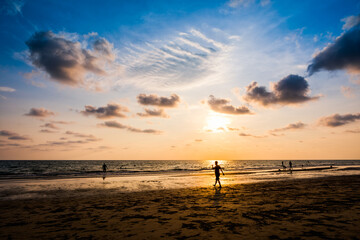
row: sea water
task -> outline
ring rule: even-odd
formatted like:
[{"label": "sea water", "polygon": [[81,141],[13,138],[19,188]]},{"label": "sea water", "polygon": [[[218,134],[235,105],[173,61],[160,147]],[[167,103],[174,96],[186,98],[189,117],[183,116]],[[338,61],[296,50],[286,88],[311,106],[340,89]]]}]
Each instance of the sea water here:
[{"label": "sea water", "polygon": [[[85,161],[56,161],[52,160],[46,161],[0,161],[0,199],[32,198],[39,197],[52,197],[67,194],[95,194],[99,191],[125,192],[194,187],[212,186],[214,182],[214,173],[212,169],[215,160],[149,160]],[[217,160],[224,170],[225,175],[221,175],[221,182],[223,186],[232,184],[282,180],[301,178],[309,178],[348,175],[360,175],[360,160],[292,160],[293,170],[289,170],[289,161],[275,160]],[[102,168],[104,162],[108,168],[107,173],[103,173]]]}]

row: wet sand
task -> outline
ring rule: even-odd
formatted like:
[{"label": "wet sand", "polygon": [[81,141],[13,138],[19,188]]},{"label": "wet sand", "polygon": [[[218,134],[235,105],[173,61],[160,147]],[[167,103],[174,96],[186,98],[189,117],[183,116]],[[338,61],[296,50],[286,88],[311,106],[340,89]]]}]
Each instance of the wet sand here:
[{"label": "wet sand", "polygon": [[221,191],[213,187],[150,191],[127,193],[114,193],[111,189],[93,194],[89,193],[63,197],[58,193],[52,198],[5,200],[0,201],[1,212],[0,217],[0,239],[241,239],[359,239],[360,219],[360,176],[344,176],[310,179],[301,179],[260,183],[224,186]]}]

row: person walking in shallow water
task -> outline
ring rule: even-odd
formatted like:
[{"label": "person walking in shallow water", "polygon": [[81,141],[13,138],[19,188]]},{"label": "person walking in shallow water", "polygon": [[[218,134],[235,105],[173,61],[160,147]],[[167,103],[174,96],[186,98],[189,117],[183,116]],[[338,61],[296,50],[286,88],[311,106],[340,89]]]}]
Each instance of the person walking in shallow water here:
[{"label": "person walking in shallow water", "polygon": [[103,162],[102,168],[104,173],[106,173],[107,169],[107,165],[104,163]]},{"label": "person walking in shallow water", "polygon": [[221,168],[219,164],[218,166],[218,161],[215,161],[215,168],[212,164],[212,169],[215,169],[215,176],[216,178],[214,186],[216,186],[216,184],[218,181],[220,188],[222,187],[220,181],[220,169],[223,174],[224,175],[225,175],[222,168]]}]

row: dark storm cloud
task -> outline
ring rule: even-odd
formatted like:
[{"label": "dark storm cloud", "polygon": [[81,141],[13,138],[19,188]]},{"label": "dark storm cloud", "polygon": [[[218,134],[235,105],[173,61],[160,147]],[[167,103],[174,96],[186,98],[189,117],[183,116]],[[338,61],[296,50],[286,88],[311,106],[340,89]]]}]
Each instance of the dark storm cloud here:
[{"label": "dark storm cloud", "polygon": [[0,132],[0,136],[6,137],[10,140],[30,140],[32,139],[26,136],[22,136],[17,133],[11,131],[5,130],[1,130]]},{"label": "dark storm cloud", "polygon": [[207,103],[212,110],[216,112],[227,114],[239,115],[240,114],[252,114],[249,109],[245,106],[236,107],[232,105],[228,104],[231,102],[229,100],[225,99],[216,98],[212,95],[210,95],[208,100]]},{"label": "dark storm cloud", "polygon": [[138,116],[143,117],[157,117],[168,118],[169,116],[165,113],[163,109],[148,109],[146,108],[144,109],[145,113],[137,113]]},{"label": "dark storm cloud", "polygon": [[285,127],[281,128],[274,129],[269,132],[279,132],[291,130],[303,129],[304,128],[308,125],[306,124],[305,124],[300,121],[299,122],[290,124]]},{"label": "dark storm cloud", "polygon": [[338,37],[337,37],[335,41],[327,46],[318,53],[313,59],[307,70],[310,76],[316,72],[322,70],[326,70],[330,71],[344,69],[348,70],[351,73],[360,73],[360,19],[359,21],[360,16],[352,16],[345,19],[345,24],[342,28],[348,30]]},{"label": "dark storm cloud", "polygon": [[334,115],[324,117],[319,120],[319,123],[322,125],[330,127],[336,127],[340,126],[354,122],[358,120],[360,120],[360,113],[356,113],[358,114],[346,114],[342,115],[338,114],[332,114]]},{"label": "dark storm cloud", "polygon": [[165,97],[161,97],[155,94],[145,95],[147,94],[140,94],[137,96],[138,102],[139,104],[146,105],[151,105],[161,107],[170,107],[168,108],[176,107],[180,101],[180,97],[178,95],[174,94],[172,94],[169,98]]},{"label": "dark storm cloud", "polygon": [[162,133],[162,131],[151,129],[140,129],[125,125],[122,124],[115,121],[107,121],[102,124],[99,125],[109,127],[115,128],[127,130],[131,132],[143,133],[158,134]]},{"label": "dark storm cloud", "polygon": [[122,112],[129,112],[128,108],[123,106],[122,105],[113,103],[114,104],[107,104],[107,106],[97,108],[93,106],[89,105],[85,106],[85,110],[83,111],[81,111],[81,113],[87,116],[92,115],[96,116],[98,118],[102,118],[102,119],[106,118],[119,117],[125,118],[127,116]]},{"label": "dark storm cloud", "polygon": [[29,112],[29,113],[24,114],[25,116],[40,117],[47,117],[55,115],[54,112],[48,110],[43,108],[31,108]]},{"label": "dark storm cloud", "polygon": [[244,99],[249,102],[254,102],[264,106],[279,104],[285,105],[290,104],[298,104],[310,101],[319,99],[319,96],[313,97],[307,96],[310,90],[309,85],[305,78],[297,75],[289,75],[278,82],[273,85],[273,91],[271,92],[267,91],[265,86],[258,86],[257,82],[253,82],[248,86],[246,88],[246,93]]},{"label": "dark storm cloud", "polygon": [[93,73],[99,75],[103,75],[105,72],[100,66],[99,62],[105,59],[110,60],[109,56],[111,56],[112,46],[106,40],[101,38],[95,41],[93,45],[94,50],[89,50],[82,47],[80,42],[67,39],[63,36],[57,35],[50,31],[44,32],[37,32],[33,35],[30,38],[26,43],[30,52],[30,59],[33,65],[49,74],[51,78],[63,84],[72,85],[79,85],[83,83],[85,75],[88,73]]}]

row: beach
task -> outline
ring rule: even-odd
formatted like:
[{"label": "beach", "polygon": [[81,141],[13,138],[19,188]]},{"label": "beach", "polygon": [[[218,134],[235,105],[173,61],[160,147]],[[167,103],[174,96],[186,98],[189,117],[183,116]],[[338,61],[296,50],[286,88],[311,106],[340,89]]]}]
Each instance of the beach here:
[{"label": "beach", "polygon": [[156,190],[124,193],[106,189],[92,193],[91,190],[83,190],[82,194],[66,194],[56,193],[53,197],[3,200],[0,201],[2,212],[0,216],[0,239],[152,239],[287,239],[292,238],[305,239],[358,239],[358,229],[360,229],[360,175],[302,179],[298,179],[242,184],[232,184],[224,185],[222,189],[214,188],[210,182],[208,187],[202,187]]}]

